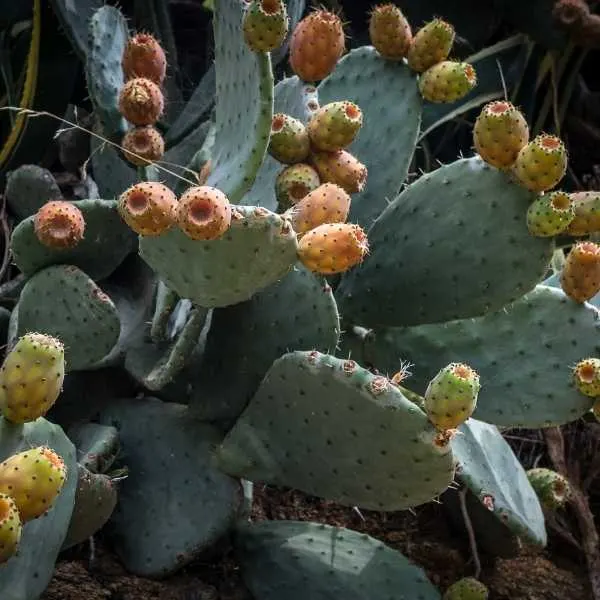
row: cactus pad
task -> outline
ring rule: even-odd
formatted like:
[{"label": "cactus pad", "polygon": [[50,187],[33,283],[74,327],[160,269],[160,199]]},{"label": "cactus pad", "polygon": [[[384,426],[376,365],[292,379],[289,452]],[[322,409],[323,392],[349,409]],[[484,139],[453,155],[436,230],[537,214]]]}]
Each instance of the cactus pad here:
[{"label": "cactus pad", "polygon": [[62,199],[62,193],[52,173],[46,169],[35,165],[25,164],[8,173],[5,191],[6,202],[12,213],[19,219],[23,219],[36,213],[39,208],[48,201]]}]

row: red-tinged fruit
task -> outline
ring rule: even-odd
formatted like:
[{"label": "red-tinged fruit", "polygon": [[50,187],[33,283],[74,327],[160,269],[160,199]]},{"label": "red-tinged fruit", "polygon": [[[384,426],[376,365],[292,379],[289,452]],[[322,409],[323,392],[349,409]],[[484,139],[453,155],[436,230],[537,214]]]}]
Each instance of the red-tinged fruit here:
[{"label": "red-tinged fruit", "polygon": [[289,217],[295,232],[301,235],[323,224],[330,223],[344,223],[348,216],[351,201],[350,197],[343,188],[331,183],[324,183],[307,195],[283,215]]},{"label": "red-tinged fruit", "polygon": [[521,149],[513,166],[514,173],[521,185],[534,192],[541,192],[549,190],[556,186],[565,175],[567,167],[567,152],[563,143],[558,137],[547,134],[540,134]]},{"label": "red-tinged fruit", "polygon": [[367,167],[359,161],[356,157],[346,150],[340,150],[335,152],[316,152],[311,155],[311,161],[317,171],[322,182],[329,182],[337,184],[350,194],[359,192],[363,190],[366,183],[368,174]]},{"label": "red-tinged fruit", "polygon": [[493,166],[501,169],[509,167],[515,162],[520,151],[529,141],[529,127],[522,113],[509,102],[504,100],[491,102],[485,105],[475,122],[473,129],[473,138],[475,149],[484,161]]},{"label": "red-tinged fruit", "polygon": [[573,376],[574,382],[579,392],[591,398],[595,398],[600,397],[600,359],[596,358],[587,358],[578,362],[573,371]]},{"label": "red-tinged fruit", "polygon": [[311,166],[305,163],[298,163],[284,168],[276,177],[275,188],[279,211],[282,212],[296,204],[310,192],[319,187],[321,182],[317,171]]},{"label": "red-tinged fruit", "polygon": [[124,50],[121,64],[124,77],[126,81],[135,78],[143,78],[148,79],[161,86],[166,76],[167,62],[164,50],[156,39],[152,35],[145,33],[137,33],[129,39]]},{"label": "red-tinged fruit", "polygon": [[301,262],[310,270],[319,274],[328,275],[342,273],[361,263],[369,251],[368,240],[366,234],[360,226],[355,224],[337,223],[335,224],[323,224],[309,231],[299,240],[298,249],[298,255]]},{"label": "red-tinged fruit", "polygon": [[317,82],[328,76],[334,69],[345,50],[345,36],[342,22],[336,14],[325,10],[314,10],[297,24],[292,34],[290,42],[289,59],[290,65],[296,75],[305,82]]},{"label": "red-tinged fruit", "polygon": [[188,189],[180,198],[177,215],[178,225],[185,235],[195,240],[214,240],[219,238],[228,230],[231,223],[232,215],[231,205],[226,195],[218,189],[208,186],[196,186]]},{"label": "red-tinged fruit", "polygon": [[317,151],[335,151],[343,149],[353,142],[363,123],[363,115],[361,110],[356,104],[349,101],[337,101],[322,106],[314,112],[307,126],[309,138],[312,145]]},{"label": "red-tinged fruit", "polygon": [[13,498],[5,494],[0,494],[0,564],[7,562],[12,557],[16,554],[22,535],[22,523],[17,506]]},{"label": "red-tinged fruit", "polygon": [[571,488],[567,479],[555,471],[545,468],[535,468],[527,471],[526,473],[529,481],[543,507],[551,511],[556,510],[562,507],[570,497]]},{"label": "red-tinged fruit", "polygon": [[158,130],[152,125],[148,125],[133,128],[126,133],[122,140],[121,144],[125,158],[134,165],[139,166],[146,166],[151,163],[161,160],[164,154],[165,148],[164,139]]},{"label": "red-tinged fruit", "polygon": [[560,281],[562,289],[568,296],[577,302],[582,303],[587,301],[594,297],[600,290],[600,246],[592,242],[580,242],[571,248],[566,258],[565,263],[561,272]]},{"label": "red-tinged fruit", "polygon": [[477,82],[477,76],[474,67],[469,63],[450,61],[443,61],[434,65],[421,74],[418,85],[422,96],[425,100],[434,103],[449,103],[458,101],[468,94],[475,86]]},{"label": "red-tinged fruit", "polygon": [[246,8],[243,19],[243,30],[245,42],[253,52],[270,52],[281,46],[288,32],[289,22],[286,5],[282,0],[253,0]]},{"label": "red-tinged fruit", "polygon": [[130,187],[120,196],[118,207],[119,213],[125,222],[132,230],[141,235],[150,237],[160,235],[171,227],[176,222],[177,199],[174,193],[163,184],[155,182],[141,182]]},{"label": "red-tinged fruit", "polygon": [[568,193],[560,191],[541,194],[529,207],[527,214],[527,224],[529,232],[534,236],[539,237],[549,237],[557,235],[565,231],[574,218],[575,213],[571,199]]},{"label": "red-tinged fruit", "polygon": [[122,88],[119,97],[119,112],[131,123],[138,126],[151,125],[157,122],[164,109],[164,96],[159,86],[151,80],[146,78],[135,78],[126,82]]},{"label": "red-tinged fruit", "polygon": [[11,456],[0,464],[0,493],[9,495],[13,498],[17,506],[22,522],[25,523],[41,516],[49,510],[60,493],[66,479],[66,469],[63,459],[50,448],[42,445]]},{"label": "red-tinged fruit", "polygon": [[441,19],[434,19],[417,31],[412,40],[407,56],[408,66],[413,70],[421,74],[434,65],[447,59],[450,53],[455,37],[455,31],[452,25]]},{"label": "red-tinged fruit", "polygon": [[383,4],[374,7],[371,13],[369,23],[369,32],[371,43],[382,57],[388,60],[400,61],[407,55],[412,41],[412,31],[410,25],[401,10],[393,4]]},{"label": "red-tinged fruit", "polygon": [[596,191],[584,191],[580,192],[575,192],[570,194],[575,214],[574,218],[567,229],[566,233],[573,236],[582,236],[600,232],[600,192]]},{"label": "red-tinged fruit", "polygon": [[301,121],[283,113],[277,113],[273,115],[268,149],[268,153],[278,161],[284,164],[295,164],[303,161],[308,157],[310,149],[310,142],[308,132],[306,127]]},{"label": "red-tinged fruit", "polygon": [[47,202],[41,207],[34,216],[34,231],[39,242],[48,248],[61,249],[73,248],[81,242],[84,236],[85,228],[85,219],[80,209],[70,202],[61,200]]}]

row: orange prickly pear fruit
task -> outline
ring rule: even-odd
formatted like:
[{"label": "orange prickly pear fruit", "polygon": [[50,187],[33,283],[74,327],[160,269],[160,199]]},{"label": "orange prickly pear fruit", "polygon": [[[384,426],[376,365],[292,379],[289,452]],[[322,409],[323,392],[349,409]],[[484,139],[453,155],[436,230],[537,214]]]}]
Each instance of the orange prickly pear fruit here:
[{"label": "orange prickly pear fruit", "polygon": [[473,137],[475,149],[484,161],[498,168],[507,168],[513,164],[522,148],[529,142],[529,128],[523,114],[508,101],[495,101],[485,105],[475,122],[473,130]]},{"label": "orange prickly pear fruit", "polygon": [[134,165],[139,166],[146,166],[150,163],[161,160],[164,154],[165,146],[163,138],[159,131],[152,125],[135,127],[128,131],[123,138],[121,144],[125,158]]},{"label": "orange prickly pear fruit", "polygon": [[369,25],[369,32],[371,43],[382,57],[386,59],[399,61],[407,55],[412,39],[412,31],[410,25],[400,9],[392,3],[375,6],[370,16]]},{"label": "orange prickly pear fruit", "polygon": [[158,121],[164,109],[164,96],[159,86],[151,80],[146,78],[133,78],[126,82],[121,90],[119,97],[119,112],[131,123],[138,126],[151,125]]},{"label": "orange prickly pear fruit", "polygon": [[583,191],[581,192],[575,192],[570,194],[573,205],[575,216],[566,231],[567,234],[574,236],[581,236],[590,234],[600,232],[600,192],[596,191]]},{"label": "orange prickly pear fruit", "polygon": [[600,397],[600,359],[596,358],[587,358],[578,362],[573,371],[574,382],[580,393],[592,398]]},{"label": "orange prickly pear fruit", "polygon": [[313,167],[304,163],[296,163],[285,168],[276,176],[275,189],[280,211],[285,211],[298,202],[310,192],[319,187],[320,183],[319,175]]},{"label": "orange prickly pear fruit", "polygon": [[141,182],[130,187],[120,196],[118,208],[120,216],[132,230],[141,235],[148,236],[158,236],[171,227],[176,222],[177,199],[174,193],[164,185],[156,182]]},{"label": "orange prickly pear fruit", "polygon": [[355,224],[336,223],[334,224],[323,224],[309,231],[301,237],[298,246],[298,254],[300,261],[310,270],[323,275],[342,273],[362,262],[369,249],[367,236],[360,226]]},{"label": "orange prickly pear fruit", "polygon": [[165,53],[158,41],[152,35],[145,33],[138,33],[129,39],[124,50],[121,63],[123,73],[126,81],[135,78],[143,78],[151,80],[158,85],[162,85],[166,75],[167,62]]},{"label": "orange prickly pear fruit", "polygon": [[322,80],[332,72],[345,50],[345,36],[342,22],[336,14],[325,10],[314,10],[297,24],[292,34],[290,42],[290,65],[296,75],[305,82],[314,82]]},{"label": "orange prickly pear fruit", "polygon": [[566,258],[561,274],[560,279],[562,290],[571,298],[577,302],[582,303],[588,301],[600,291],[600,246],[592,242],[581,242],[572,247]]},{"label": "orange prickly pear fruit", "polygon": [[270,155],[278,161],[284,164],[292,164],[302,162],[308,157],[310,149],[310,142],[308,132],[305,125],[301,121],[283,113],[278,113],[273,116],[268,151]]},{"label": "orange prickly pear fruit", "polygon": [[356,193],[362,191],[366,183],[368,172],[366,166],[349,152],[345,150],[340,150],[335,152],[316,152],[311,155],[311,162],[315,167],[320,177],[321,181],[335,183],[344,189],[349,193]]},{"label": "orange prickly pear fruit", "polygon": [[314,112],[307,126],[310,141],[315,149],[319,151],[335,151],[343,149],[352,143],[362,126],[363,118],[361,109],[354,103],[347,101],[339,101],[327,104],[321,107]]},{"label": "orange prickly pear fruit", "polygon": [[51,248],[72,248],[78,245],[83,238],[85,229],[85,221],[81,210],[69,201],[56,200],[48,202],[41,207],[34,216],[34,229],[37,239],[45,246]]},{"label": "orange prickly pear fruit", "polygon": [[533,235],[539,237],[548,237],[557,235],[565,231],[575,216],[573,205],[569,194],[561,191],[557,191],[544,194],[538,197],[529,207],[527,214],[527,224],[529,232]]},{"label": "orange prickly pear fruit", "polygon": [[513,166],[514,172],[519,182],[526,188],[532,191],[539,192],[550,190],[560,182],[565,174],[567,166],[567,152],[563,143],[558,137],[547,134],[541,134],[524,146],[520,151]]},{"label": "orange prickly pear fruit", "polygon": [[284,214],[290,218],[294,231],[298,234],[303,234],[324,223],[342,223],[346,221],[349,212],[351,199],[344,189],[332,183],[324,183],[304,197]]},{"label": "orange prickly pear fruit", "polygon": [[410,45],[407,56],[408,67],[420,74],[434,65],[447,59],[450,53],[455,37],[455,31],[452,25],[441,19],[434,19],[423,26],[414,36]]},{"label": "orange prickly pear fruit", "polygon": [[196,186],[188,189],[180,198],[177,214],[177,219],[180,229],[190,238],[196,240],[214,240],[222,236],[228,229],[231,223],[232,209],[229,201],[226,195],[218,189],[208,186]]},{"label": "orange prickly pear fruit", "polygon": [[421,74],[418,85],[422,96],[425,100],[435,103],[450,103],[461,99],[475,87],[477,80],[476,72],[472,64],[452,61],[443,61],[434,65]]},{"label": "orange prickly pear fruit", "polygon": [[253,0],[246,8],[243,19],[243,29],[245,42],[253,52],[270,52],[281,46],[288,32],[289,22],[286,5],[282,0]]},{"label": "orange prickly pear fruit", "polygon": [[13,498],[5,494],[0,494],[0,564],[7,562],[10,558],[16,554],[22,535],[22,523],[17,506]]}]

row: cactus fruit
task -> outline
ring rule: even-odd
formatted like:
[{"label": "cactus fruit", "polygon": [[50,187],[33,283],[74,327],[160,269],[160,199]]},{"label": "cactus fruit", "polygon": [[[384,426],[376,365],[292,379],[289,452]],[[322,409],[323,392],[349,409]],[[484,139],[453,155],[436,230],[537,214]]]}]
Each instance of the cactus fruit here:
[{"label": "cactus fruit", "polygon": [[268,149],[269,154],[278,161],[284,164],[292,164],[302,162],[308,157],[310,149],[310,143],[307,129],[301,121],[283,113],[278,113],[273,116],[272,121],[270,139]]},{"label": "cactus fruit", "polygon": [[473,129],[473,138],[475,149],[484,161],[498,168],[505,168],[510,166],[515,162],[520,151],[529,141],[529,127],[523,114],[508,101],[494,101],[485,105],[475,122]]},{"label": "cactus fruit", "polygon": [[164,156],[165,146],[164,139],[158,130],[152,125],[131,128],[123,138],[121,144],[125,158],[131,163],[137,166],[146,166],[150,163],[160,160]]},{"label": "cactus fruit", "polygon": [[62,389],[65,372],[64,347],[58,339],[41,333],[28,333],[19,339],[6,357],[0,370],[0,408],[4,417],[14,423],[30,422],[45,415],[56,401]]},{"label": "cactus fruit", "polygon": [[8,458],[0,464],[0,493],[8,494],[14,499],[19,511],[21,520],[25,523],[41,516],[50,508],[63,487],[66,477],[66,469],[63,459],[50,448],[43,446],[40,446],[21,452]]},{"label": "cactus fruit", "polygon": [[479,376],[470,366],[460,363],[452,363],[441,369],[438,373],[430,382],[424,396],[424,407],[430,421],[438,429],[443,431],[451,429],[455,429],[469,418],[475,409],[480,388]]},{"label": "cactus fruit", "polygon": [[568,480],[558,473],[552,470],[544,468],[535,468],[527,471],[527,476],[543,507],[549,510],[555,510],[563,506],[568,499],[570,494],[570,486]]},{"label": "cactus fruit", "polygon": [[174,193],[164,185],[156,182],[142,182],[132,186],[120,195],[118,208],[119,213],[127,225],[138,234],[146,236],[158,236],[171,227],[176,219],[177,199]]},{"label": "cactus fruit", "polygon": [[323,224],[332,223],[344,223],[348,216],[351,201],[350,197],[341,187],[331,183],[324,183],[307,195],[284,214],[288,216],[296,233],[303,234]]},{"label": "cactus fruit", "polygon": [[323,79],[332,72],[345,50],[345,36],[342,22],[336,14],[325,10],[315,10],[300,21],[294,29],[290,40],[289,59],[290,65],[296,75],[305,82],[316,82]]},{"label": "cactus fruit", "polygon": [[311,161],[318,173],[322,182],[328,182],[335,183],[341,187],[350,194],[362,191],[366,183],[368,172],[366,166],[359,161],[356,157],[346,150],[339,150],[335,152],[316,152],[311,155]]},{"label": "cactus fruit", "polygon": [[367,236],[361,227],[355,224],[323,224],[306,233],[300,240],[298,246],[298,255],[302,263],[310,270],[324,275],[342,273],[362,262],[369,249]]},{"label": "cactus fruit", "polygon": [[600,397],[600,359],[596,358],[587,358],[578,362],[573,371],[573,378],[578,391],[587,396],[593,398]]},{"label": "cactus fruit", "polygon": [[231,223],[232,215],[231,205],[227,197],[222,191],[210,186],[200,186],[190,188],[181,196],[177,211],[177,220],[179,228],[190,238],[196,240],[215,240],[222,236],[228,229]]},{"label": "cactus fruit", "polygon": [[472,577],[466,577],[452,584],[446,591],[443,597],[443,600],[487,600],[489,595],[488,589],[483,583]]},{"label": "cactus fruit", "polygon": [[281,46],[288,31],[289,22],[286,5],[282,0],[253,0],[246,9],[243,19],[243,30],[245,42],[253,52],[270,52]]},{"label": "cactus fruit", "polygon": [[319,175],[313,167],[304,163],[298,163],[285,168],[277,175],[275,183],[275,189],[280,211],[285,211],[305,197],[310,192],[319,187],[320,183]]},{"label": "cactus fruit", "polygon": [[0,494],[0,564],[7,562],[10,558],[16,554],[22,535],[22,524],[16,503],[13,498],[5,494]]},{"label": "cactus fruit", "polygon": [[421,74],[418,85],[422,96],[425,100],[435,103],[449,103],[454,102],[462,98],[474,88],[477,82],[477,76],[474,67],[468,63],[452,61],[442,61],[434,65]]},{"label": "cactus fruit", "polygon": [[575,192],[570,194],[574,209],[575,217],[567,229],[566,233],[573,236],[581,236],[590,234],[600,232],[600,193],[596,191],[583,191],[581,192]]},{"label": "cactus fruit", "polygon": [[158,41],[152,35],[145,33],[138,33],[129,39],[123,52],[121,63],[123,74],[126,80],[137,78],[143,78],[151,80],[158,85],[162,85],[166,75],[167,62],[165,53]]},{"label": "cactus fruit", "polygon": [[159,86],[151,80],[146,78],[134,78],[126,82],[121,90],[118,101],[119,112],[131,123],[137,126],[152,125],[158,120],[164,109],[164,96]]},{"label": "cactus fruit", "polygon": [[561,191],[557,191],[540,195],[529,207],[527,214],[527,224],[529,232],[536,237],[548,237],[557,235],[565,231],[575,216],[575,211],[569,194]]},{"label": "cactus fruit", "polygon": [[441,19],[433,19],[416,32],[412,40],[407,56],[408,66],[413,70],[421,74],[434,65],[447,59],[455,39],[455,31],[453,26]]},{"label": "cactus fruit", "polygon": [[85,228],[85,219],[80,209],[68,201],[57,200],[48,202],[37,211],[34,218],[34,228],[35,234],[40,243],[49,248],[58,249],[74,248],[83,240]]},{"label": "cactus fruit", "polygon": [[565,175],[567,164],[567,153],[564,144],[558,137],[547,134],[540,134],[521,149],[513,166],[516,177],[523,186],[531,191],[540,192],[549,190],[557,185]]},{"label": "cactus fruit", "polygon": [[363,117],[361,109],[354,103],[347,101],[338,101],[324,105],[314,112],[307,126],[310,142],[315,149],[321,151],[335,151],[340,150],[350,145],[358,133],[362,125]]},{"label": "cactus fruit", "polygon": [[577,302],[583,303],[594,297],[600,290],[600,246],[592,242],[581,242],[572,247],[568,254],[560,276],[560,281],[562,289],[568,296]]},{"label": "cactus fruit", "polygon": [[410,25],[400,9],[393,4],[376,5],[370,15],[369,26],[369,32],[371,43],[382,57],[386,59],[399,61],[407,55],[412,39],[412,31]]}]

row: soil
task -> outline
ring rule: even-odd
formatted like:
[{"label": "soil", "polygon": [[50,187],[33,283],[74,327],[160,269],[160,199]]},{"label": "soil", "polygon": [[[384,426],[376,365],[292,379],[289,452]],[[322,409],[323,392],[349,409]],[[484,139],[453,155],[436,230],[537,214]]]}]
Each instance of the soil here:
[{"label": "soil", "polygon": [[[414,562],[424,568],[431,580],[442,590],[459,578],[474,574],[469,552],[460,534],[451,530],[439,506],[433,502],[417,510],[394,513],[360,512],[296,492],[269,487],[255,488],[255,503],[252,516],[254,520],[275,519],[311,520],[344,527],[367,533],[404,553]],[[216,559],[193,564],[169,579],[157,581],[136,577],[127,573],[107,543],[99,535],[93,546],[86,544],[72,550],[58,562],[54,578],[41,600],[252,600],[243,584],[237,566],[230,552]],[[591,600],[585,570],[579,557],[563,555],[552,540],[545,551],[524,550],[517,559],[500,559],[481,556],[483,567],[481,578],[490,588],[490,600]]]}]

